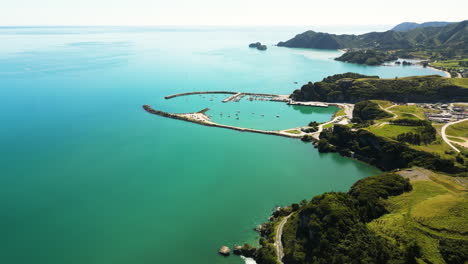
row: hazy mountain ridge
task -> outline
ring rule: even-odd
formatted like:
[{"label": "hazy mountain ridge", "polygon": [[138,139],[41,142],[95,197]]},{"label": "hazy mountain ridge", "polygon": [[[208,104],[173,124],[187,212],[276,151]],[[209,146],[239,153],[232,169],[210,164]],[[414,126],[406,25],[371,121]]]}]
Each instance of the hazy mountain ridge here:
[{"label": "hazy mountain ridge", "polygon": [[390,30],[397,31],[407,31],[412,30],[417,28],[432,27],[442,27],[450,24],[455,22],[436,21],[433,21],[429,22],[420,23],[410,22],[404,22],[397,25]]},{"label": "hazy mountain ridge", "polygon": [[468,20],[456,23],[452,23],[443,27],[420,27],[409,31],[403,32],[391,30],[383,32],[374,32],[358,35],[340,35],[309,31],[297,35],[293,38],[285,42],[279,42],[278,46],[301,48],[332,49],[359,48],[373,48],[386,50],[401,49],[411,49],[420,47],[429,48],[438,48],[453,47],[468,50]]}]

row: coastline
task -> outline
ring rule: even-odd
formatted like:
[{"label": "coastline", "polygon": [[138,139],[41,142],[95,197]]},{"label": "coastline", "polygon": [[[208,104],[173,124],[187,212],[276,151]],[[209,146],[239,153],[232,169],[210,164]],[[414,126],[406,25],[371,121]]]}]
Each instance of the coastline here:
[{"label": "coastline", "polygon": [[430,68],[436,71],[443,72],[446,76],[444,77],[451,78],[452,78],[450,73],[446,71],[436,68],[432,66],[428,65],[427,68]]}]

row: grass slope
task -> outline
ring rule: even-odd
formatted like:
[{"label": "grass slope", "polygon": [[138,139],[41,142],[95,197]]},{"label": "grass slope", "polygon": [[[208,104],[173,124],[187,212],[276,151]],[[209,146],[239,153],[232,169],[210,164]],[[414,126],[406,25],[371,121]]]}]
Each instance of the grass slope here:
[{"label": "grass slope", "polygon": [[463,137],[468,138],[468,121],[464,121],[464,122],[459,123],[449,126],[446,131],[447,135],[452,136],[459,137]]},{"label": "grass slope", "polygon": [[411,192],[405,193],[399,196],[392,197],[385,201],[386,208],[391,212],[367,224],[373,230],[379,234],[395,242],[402,243],[407,243],[414,240],[421,248],[421,258],[418,263],[445,263],[439,249],[439,240],[444,239],[452,239],[468,241],[468,223],[466,220],[468,216],[468,196],[465,179],[454,178],[419,168],[400,172],[400,175],[410,178],[413,189]]}]

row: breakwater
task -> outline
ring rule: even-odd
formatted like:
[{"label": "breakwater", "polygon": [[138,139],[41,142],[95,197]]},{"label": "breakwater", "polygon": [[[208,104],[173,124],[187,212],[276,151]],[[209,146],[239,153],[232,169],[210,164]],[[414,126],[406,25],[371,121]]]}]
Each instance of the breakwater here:
[{"label": "breakwater", "polygon": [[190,92],[182,93],[166,96],[163,98],[167,99],[171,99],[177,97],[190,95],[203,94],[237,94],[237,92],[225,91],[199,91],[197,92]]},{"label": "breakwater", "polygon": [[153,109],[151,106],[145,104],[143,107],[144,110],[149,113],[169,118],[186,121],[206,126],[224,128],[244,132],[249,132],[263,134],[280,136],[292,138],[302,138],[304,134],[293,134],[285,132],[285,130],[275,131],[260,130],[256,129],[238,127],[220,124],[209,121],[195,119],[184,116],[187,114],[175,114]]},{"label": "breakwater", "polygon": [[269,97],[271,101],[289,102],[289,95],[265,94],[267,93],[248,93],[229,91],[195,91],[197,92],[192,92],[180,93],[167,96],[163,97],[166,99],[171,99],[176,97],[192,95],[201,94],[229,94],[233,95],[223,100],[223,102],[228,102],[241,97],[246,96],[250,96]]}]

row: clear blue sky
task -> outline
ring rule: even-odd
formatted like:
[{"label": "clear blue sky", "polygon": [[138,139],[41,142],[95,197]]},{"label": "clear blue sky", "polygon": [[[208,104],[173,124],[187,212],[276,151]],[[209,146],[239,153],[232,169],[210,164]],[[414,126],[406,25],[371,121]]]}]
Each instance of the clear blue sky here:
[{"label": "clear blue sky", "polygon": [[296,0],[289,1],[281,0],[139,0],[6,0],[1,3],[0,14],[0,26],[17,25],[316,25],[351,24],[355,25],[374,24],[395,24],[405,21],[419,22],[430,21],[459,21],[468,19],[468,1],[464,0],[441,1],[429,0]]}]

